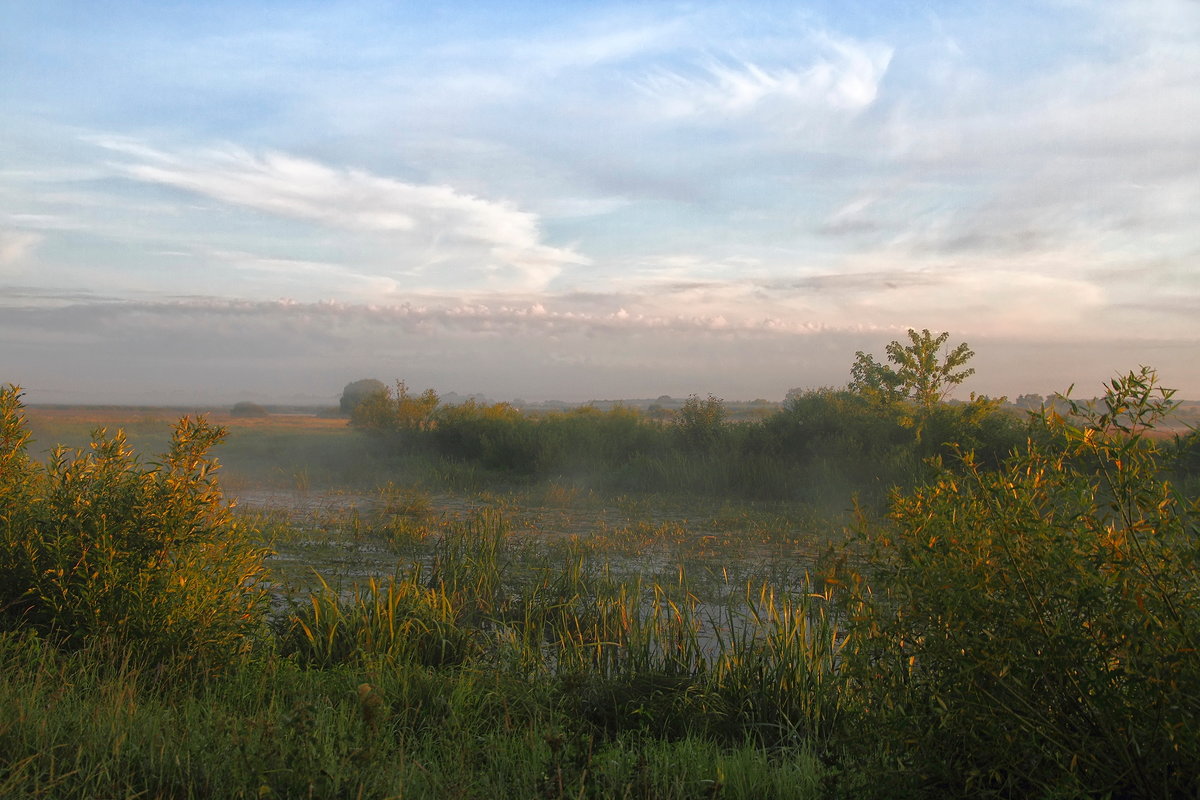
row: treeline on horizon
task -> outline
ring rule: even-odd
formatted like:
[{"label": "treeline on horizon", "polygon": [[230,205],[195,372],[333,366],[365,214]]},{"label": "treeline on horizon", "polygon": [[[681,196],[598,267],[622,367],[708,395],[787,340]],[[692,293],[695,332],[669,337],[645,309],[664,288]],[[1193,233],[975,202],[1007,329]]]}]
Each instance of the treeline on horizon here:
[{"label": "treeline on horizon", "polygon": [[[444,403],[435,391],[414,392],[401,380],[390,387],[375,379],[356,381],[345,388],[340,405],[352,425],[370,434],[384,453],[401,458],[434,460],[451,484],[490,478],[530,482],[549,481],[610,493],[666,493],[768,501],[789,501],[848,508],[851,499],[880,508],[893,488],[915,486],[967,452],[982,466],[994,467],[1032,435],[1044,435],[1044,427],[1030,424],[1041,411],[1069,416],[1072,401],[1063,395],[1019,397],[1017,404],[972,394],[967,402],[947,402],[948,394],[975,371],[966,365],[974,354],[965,343],[947,348],[948,333],[909,330],[907,342],[892,341],[882,364],[869,354],[857,352],[847,387],[792,391],[777,412],[736,420],[720,397],[691,395],[678,409],[652,408],[647,412],[619,405],[603,410],[587,405],[560,411],[529,414],[508,403],[466,402]],[[1177,436],[1175,465],[1200,468],[1200,438]]]},{"label": "treeline on horizon", "polygon": [[961,404],[941,403],[923,408],[907,403],[883,402],[849,389],[820,389],[795,395],[777,412],[759,420],[733,421],[720,398],[690,396],[670,420],[656,419],[631,408],[617,407],[603,411],[589,406],[537,415],[526,414],[506,403],[442,405],[432,390],[415,395],[400,381],[394,387],[367,395],[351,411],[350,423],[374,436],[381,447],[396,455],[434,458],[495,477],[535,482],[549,480],[615,493],[654,492],[730,496],[744,499],[818,502],[851,487],[867,500],[881,500],[891,486],[907,485],[928,472],[928,459],[951,456],[954,444],[973,451],[982,462],[994,464],[1026,438],[1029,429],[1025,418],[984,397]]}]

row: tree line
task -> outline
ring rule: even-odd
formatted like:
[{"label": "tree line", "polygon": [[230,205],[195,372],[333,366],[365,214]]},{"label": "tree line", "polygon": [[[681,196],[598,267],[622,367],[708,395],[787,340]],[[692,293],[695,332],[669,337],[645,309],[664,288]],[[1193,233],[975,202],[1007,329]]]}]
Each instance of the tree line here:
[{"label": "tree line", "polygon": [[909,330],[908,341],[889,343],[883,363],[859,351],[847,387],[791,392],[780,411],[757,420],[733,421],[721,397],[692,395],[669,419],[654,418],[626,406],[602,411],[590,406],[536,415],[526,414],[507,403],[443,403],[432,388],[418,393],[401,380],[390,387],[374,379],[348,384],[341,400],[350,422],[397,455],[439,459],[451,464],[468,465],[493,478],[572,481],[612,492],[655,492],[724,495],[752,499],[821,502],[856,494],[862,499],[883,501],[892,486],[907,485],[931,473],[930,460],[950,455],[953,445],[970,449],[985,463],[995,464],[1027,435],[1024,417],[1002,408],[1002,401],[972,396],[967,403],[946,403],[947,395],[975,371],[965,365],[974,354],[965,343],[947,348],[948,333]]}]

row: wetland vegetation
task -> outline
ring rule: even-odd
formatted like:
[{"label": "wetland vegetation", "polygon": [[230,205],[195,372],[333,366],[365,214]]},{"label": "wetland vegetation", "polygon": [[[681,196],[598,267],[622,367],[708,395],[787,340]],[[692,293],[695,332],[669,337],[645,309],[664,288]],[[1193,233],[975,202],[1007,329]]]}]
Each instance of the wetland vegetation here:
[{"label": "wetland vegetation", "polygon": [[169,424],[151,412],[26,410],[15,386],[0,391],[0,797],[590,797],[1193,796],[1200,791],[1200,641],[1195,436],[1154,436],[1174,402],[1147,369],[1113,379],[1100,399],[1017,414],[986,398],[948,404],[943,391],[965,377],[966,346],[929,361],[945,342],[926,331],[888,349],[888,364],[859,353],[850,388],[797,393],[775,414],[732,422],[719,399],[692,397],[667,420],[623,408],[528,415],[503,404],[441,404],[435,395],[368,383],[344,419],[253,414]]}]

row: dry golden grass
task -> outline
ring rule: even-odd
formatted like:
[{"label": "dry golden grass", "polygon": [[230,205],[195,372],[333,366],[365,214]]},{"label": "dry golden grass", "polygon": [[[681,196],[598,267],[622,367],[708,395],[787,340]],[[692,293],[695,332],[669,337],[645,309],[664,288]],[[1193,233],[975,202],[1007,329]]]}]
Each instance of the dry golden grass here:
[{"label": "dry golden grass", "polygon": [[109,406],[47,407],[29,406],[24,411],[31,426],[50,428],[73,426],[120,428],[159,424],[172,425],[182,416],[204,415],[210,423],[231,428],[243,428],[289,430],[329,430],[345,428],[348,424],[346,418],[324,417],[300,413],[274,414],[263,417],[244,417],[232,415],[228,409],[203,409],[124,407]]}]

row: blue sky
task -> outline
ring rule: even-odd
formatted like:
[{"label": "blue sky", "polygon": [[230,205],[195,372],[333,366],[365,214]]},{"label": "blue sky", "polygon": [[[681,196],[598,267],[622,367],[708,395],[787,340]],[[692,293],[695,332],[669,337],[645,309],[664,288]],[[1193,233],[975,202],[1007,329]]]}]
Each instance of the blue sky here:
[{"label": "blue sky", "polygon": [[587,3],[9,2],[0,3],[0,379],[25,385],[30,402],[312,401],[335,399],[344,383],[367,376],[495,397],[578,399],[714,393],[730,398],[780,398],[790,388],[845,384],[856,349],[878,352],[909,327],[947,330],[978,352],[969,391],[1014,395],[1078,387],[1088,394],[1113,373],[1148,363],[1188,396],[1200,396],[1200,4],[1192,0],[1020,3]]}]

